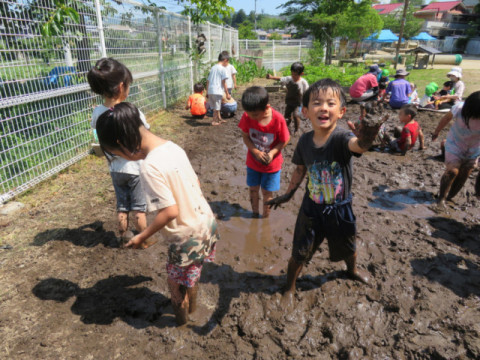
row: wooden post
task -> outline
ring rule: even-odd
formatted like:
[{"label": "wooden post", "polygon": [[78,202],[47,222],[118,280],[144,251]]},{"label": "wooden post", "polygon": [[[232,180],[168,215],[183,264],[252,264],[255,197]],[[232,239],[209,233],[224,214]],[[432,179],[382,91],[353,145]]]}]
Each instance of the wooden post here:
[{"label": "wooden post", "polygon": [[395,69],[397,69],[399,55],[399,51],[401,42],[403,35],[404,28],[406,19],[406,16],[409,4],[409,0],[405,0],[404,5],[403,16],[402,18],[400,31],[399,38],[396,48],[395,65]]}]

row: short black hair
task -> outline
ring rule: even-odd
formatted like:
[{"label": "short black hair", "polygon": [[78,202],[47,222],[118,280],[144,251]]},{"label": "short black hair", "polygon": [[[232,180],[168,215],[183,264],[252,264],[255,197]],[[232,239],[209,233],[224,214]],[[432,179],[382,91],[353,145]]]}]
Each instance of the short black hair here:
[{"label": "short black hair", "polygon": [[404,112],[405,115],[410,115],[411,117],[411,119],[415,119],[415,118],[417,114],[417,108],[412,104],[403,104],[405,105],[401,106],[400,110]]},{"label": "short black hair", "polygon": [[253,111],[266,110],[267,106],[269,102],[269,96],[267,91],[264,87],[258,86],[253,86],[246,89],[243,94],[241,101],[244,111]]},{"label": "short black hair", "polygon": [[112,150],[119,150],[123,152],[127,149],[131,154],[140,148],[141,142],[140,127],[144,125],[140,117],[140,112],[133,104],[126,102],[122,102],[101,114],[96,123],[96,131],[101,147],[104,152],[108,152]]},{"label": "short black hair", "polygon": [[469,123],[470,119],[480,119],[480,91],[476,91],[469,95],[466,99],[463,105],[461,112],[462,117],[467,128],[469,128]]},{"label": "short black hair", "polygon": [[204,85],[201,83],[196,83],[194,86],[194,92],[196,93],[200,93],[204,91]]},{"label": "short black hair", "polygon": [[341,86],[335,81],[329,78],[325,78],[316,82],[309,87],[303,96],[303,107],[308,108],[311,97],[317,96],[319,92],[325,92],[330,88],[334,94],[337,95],[341,103],[341,107],[346,107],[346,98]]},{"label": "short black hair", "polygon": [[127,88],[133,81],[132,75],[129,69],[124,65],[118,61],[112,58],[102,58],[96,62],[95,66],[91,68],[87,75],[87,79],[91,89],[95,93],[105,97],[113,98],[119,95],[119,86],[122,81]]},{"label": "short black hair", "polygon": [[290,71],[300,75],[301,74],[304,72],[304,65],[300,62],[294,62],[291,66]]},{"label": "short black hair", "polygon": [[218,61],[221,62],[225,60],[229,60],[230,59],[230,55],[229,55],[228,51],[222,51],[219,55],[218,57]]},{"label": "short black hair", "polygon": [[444,87],[453,88],[454,84],[454,82],[452,81],[445,81],[443,85]]}]

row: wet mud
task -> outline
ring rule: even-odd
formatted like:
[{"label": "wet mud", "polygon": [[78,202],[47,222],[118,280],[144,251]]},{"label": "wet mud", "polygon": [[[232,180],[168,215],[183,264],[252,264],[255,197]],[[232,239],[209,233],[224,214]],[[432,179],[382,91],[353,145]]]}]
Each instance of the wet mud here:
[{"label": "wet mud", "polygon": [[[273,211],[268,219],[252,218],[245,179],[245,150],[238,127],[241,112],[221,126],[208,126],[210,119],[195,121],[189,119],[181,104],[169,112],[172,121],[180,124],[175,135],[178,143],[185,149],[200,179],[204,193],[218,219],[221,239],[218,245],[216,262],[204,266],[200,284],[198,309],[186,326],[176,328],[166,281],[166,246],[161,240],[146,250],[120,249],[115,233],[114,196],[105,162],[91,160],[91,176],[80,180],[73,171],[60,175],[55,193],[44,197],[15,217],[2,222],[0,236],[12,249],[0,251],[0,330],[2,334],[0,358],[17,359],[117,359],[480,359],[480,217],[479,202],[473,195],[475,171],[453,203],[447,204],[447,213],[437,213],[432,210],[444,166],[438,159],[439,143],[431,143],[428,136],[435,128],[442,114],[420,113],[418,119],[426,136],[427,150],[410,152],[405,157],[372,150],[354,161],[353,204],[358,226],[358,265],[371,277],[371,286],[366,286],[346,278],[344,263],[330,263],[325,243],[299,277],[294,306],[286,308],[280,303],[296,218],[304,190],[304,183],[290,202]],[[285,165],[282,171],[282,190],[286,190],[293,168],[291,158],[300,134],[311,129],[308,121],[302,121],[300,133],[293,135],[284,152]],[[358,105],[348,104],[347,113],[338,125],[347,128],[346,120],[356,120],[360,114]],[[270,93],[272,106],[283,113],[284,92]],[[386,127],[391,131],[399,124],[397,114],[392,111]],[[241,89],[234,97],[241,98]]]}]

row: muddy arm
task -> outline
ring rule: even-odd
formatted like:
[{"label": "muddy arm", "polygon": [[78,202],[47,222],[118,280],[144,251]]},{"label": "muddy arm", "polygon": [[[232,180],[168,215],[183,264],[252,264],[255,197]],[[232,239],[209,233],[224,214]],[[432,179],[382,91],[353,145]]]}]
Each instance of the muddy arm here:
[{"label": "muddy arm", "polygon": [[242,131],[242,136],[244,144],[245,144],[256,160],[262,163],[264,163],[263,152],[257,149],[251,140],[249,134]]},{"label": "muddy arm", "polygon": [[165,226],[171,221],[175,219],[178,215],[178,207],[176,204],[171,206],[164,208],[158,211],[153,221],[147,228],[137,235],[130,240],[125,246],[126,247],[138,248],[143,243],[149,238]]},{"label": "muddy arm", "polygon": [[279,80],[282,78],[278,76],[274,76],[267,73],[266,78],[268,79],[275,80]]},{"label": "muddy arm", "polygon": [[350,151],[356,153],[361,154],[367,151],[372,145],[379,131],[382,124],[388,119],[389,115],[387,113],[386,115],[376,116],[372,116],[368,115],[362,120],[359,128],[357,131],[357,137],[350,138],[348,145]]},{"label": "muddy arm", "polygon": [[283,203],[287,202],[291,199],[298,188],[302,182],[305,176],[306,172],[306,167],[303,165],[297,165],[297,166],[293,174],[289,185],[285,194],[277,197],[265,203],[275,209]]}]

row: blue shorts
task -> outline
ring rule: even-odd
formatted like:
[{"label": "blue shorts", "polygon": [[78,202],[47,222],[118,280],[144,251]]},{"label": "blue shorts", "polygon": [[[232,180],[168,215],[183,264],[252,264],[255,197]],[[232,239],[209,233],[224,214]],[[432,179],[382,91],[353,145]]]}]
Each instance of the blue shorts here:
[{"label": "blue shorts", "polygon": [[141,185],[139,175],[127,174],[129,173],[110,172],[115,191],[117,203],[117,212],[124,212],[135,211],[146,212],[146,199],[145,194]]},{"label": "blue shorts", "polygon": [[273,192],[280,190],[280,186],[281,170],[271,173],[265,173],[259,172],[248,167],[247,168],[247,185],[250,187],[258,186],[260,185],[262,189]]}]

